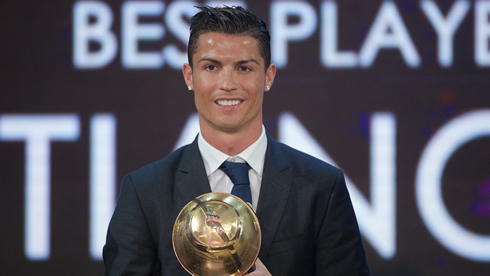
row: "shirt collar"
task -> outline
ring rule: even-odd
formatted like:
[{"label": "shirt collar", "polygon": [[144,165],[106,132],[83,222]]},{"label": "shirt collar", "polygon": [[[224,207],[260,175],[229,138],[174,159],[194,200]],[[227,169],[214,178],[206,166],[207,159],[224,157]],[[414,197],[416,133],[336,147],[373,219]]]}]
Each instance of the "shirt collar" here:
[{"label": "shirt collar", "polygon": [[223,162],[232,158],[240,159],[248,163],[251,167],[258,175],[262,176],[267,145],[267,142],[265,128],[262,124],[262,132],[259,138],[252,144],[243,151],[235,156],[229,156],[210,145],[202,136],[203,135],[199,134],[198,139],[198,146],[203,159],[207,175],[208,176],[215,172],[220,166]]}]

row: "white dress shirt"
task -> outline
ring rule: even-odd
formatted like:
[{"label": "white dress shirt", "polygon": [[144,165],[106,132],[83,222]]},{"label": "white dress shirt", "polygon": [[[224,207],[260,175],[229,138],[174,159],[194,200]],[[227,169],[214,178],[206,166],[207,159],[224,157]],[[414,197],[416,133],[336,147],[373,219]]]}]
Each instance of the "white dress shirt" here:
[{"label": "white dress shirt", "polygon": [[249,175],[250,185],[252,196],[252,201],[253,209],[255,210],[258,203],[264,164],[265,156],[267,145],[267,140],[264,126],[262,126],[262,132],[260,137],[251,145],[243,151],[235,156],[229,156],[210,145],[199,133],[198,146],[204,162],[204,164],[212,192],[217,192],[230,193],[234,185],[228,176],[223,171],[219,169],[220,165],[225,161],[236,162],[247,162],[250,166]]}]

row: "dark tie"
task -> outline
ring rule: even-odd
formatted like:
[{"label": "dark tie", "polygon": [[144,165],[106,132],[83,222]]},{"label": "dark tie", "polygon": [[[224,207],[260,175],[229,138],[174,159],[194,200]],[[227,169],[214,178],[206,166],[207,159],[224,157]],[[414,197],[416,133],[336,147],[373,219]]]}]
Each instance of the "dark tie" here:
[{"label": "dark tie", "polygon": [[226,173],[233,183],[234,185],[232,189],[231,194],[241,198],[245,202],[252,204],[252,198],[249,179],[248,172],[251,167],[246,163],[238,163],[225,161],[219,168]]}]

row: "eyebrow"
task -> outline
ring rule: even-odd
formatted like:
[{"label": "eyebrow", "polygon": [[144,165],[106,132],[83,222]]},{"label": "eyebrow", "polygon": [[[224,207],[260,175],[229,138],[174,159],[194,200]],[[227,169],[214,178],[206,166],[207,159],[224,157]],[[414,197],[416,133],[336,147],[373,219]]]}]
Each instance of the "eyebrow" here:
[{"label": "eyebrow", "polygon": [[202,58],[197,62],[200,63],[204,61],[207,61],[221,65],[223,63],[215,59],[211,58],[203,57],[205,58]]},{"label": "eyebrow", "polygon": [[[240,65],[252,62],[253,63],[257,63],[255,64],[260,65],[258,61],[256,59],[252,58],[249,59],[237,61],[236,65]],[[219,65],[222,65],[222,62],[212,58],[210,58],[205,57],[201,59],[197,62],[199,63],[204,61],[208,61]]]},{"label": "eyebrow", "polygon": [[250,59],[244,60],[237,62],[237,65],[240,65],[252,62],[253,63],[257,63],[255,64],[260,65],[258,61],[252,58]]}]

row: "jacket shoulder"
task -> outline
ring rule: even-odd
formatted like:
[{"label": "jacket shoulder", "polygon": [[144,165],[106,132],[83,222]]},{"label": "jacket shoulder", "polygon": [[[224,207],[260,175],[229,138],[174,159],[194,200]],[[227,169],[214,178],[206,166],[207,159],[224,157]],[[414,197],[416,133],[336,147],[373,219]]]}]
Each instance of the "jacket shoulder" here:
[{"label": "jacket shoulder", "polygon": [[281,156],[285,160],[296,175],[300,175],[306,178],[312,178],[316,179],[322,176],[331,176],[336,175],[343,174],[340,169],[326,162],[301,151],[279,142],[273,141],[274,146],[271,148],[275,148],[272,154],[277,156]]}]

